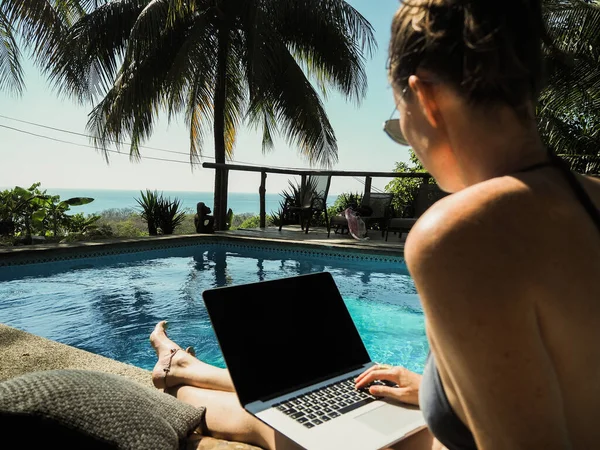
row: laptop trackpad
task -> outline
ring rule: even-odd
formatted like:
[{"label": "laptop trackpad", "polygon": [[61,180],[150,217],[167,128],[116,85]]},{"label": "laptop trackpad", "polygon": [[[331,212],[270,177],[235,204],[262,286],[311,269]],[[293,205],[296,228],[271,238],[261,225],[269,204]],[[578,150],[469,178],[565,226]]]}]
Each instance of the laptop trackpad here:
[{"label": "laptop trackpad", "polygon": [[386,435],[397,432],[399,428],[406,426],[409,420],[414,420],[414,412],[410,409],[406,409],[394,405],[386,404],[380,407],[353,418],[378,432]]}]

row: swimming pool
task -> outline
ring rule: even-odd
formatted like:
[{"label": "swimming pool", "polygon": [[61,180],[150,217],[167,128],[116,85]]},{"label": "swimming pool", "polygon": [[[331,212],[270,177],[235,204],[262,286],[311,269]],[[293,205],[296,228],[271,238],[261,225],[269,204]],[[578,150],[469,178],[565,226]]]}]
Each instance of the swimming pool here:
[{"label": "swimming pool", "polygon": [[328,270],[333,276],[373,360],[401,365],[421,374],[429,348],[424,329],[424,318],[414,285],[401,258],[330,250],[316,251],[270,246],[211,242],[204,244],[85,257],[67,258],[59,261],[0,267],[0,322],[31,333],[145,369],[151,369],[157,360],[147,338],[155,324],[164,319],[169,321],[169,336],[183,346],[195,346],[198,358],[224,368],[224,363],[200,294],[207,288],[261,281]]}]

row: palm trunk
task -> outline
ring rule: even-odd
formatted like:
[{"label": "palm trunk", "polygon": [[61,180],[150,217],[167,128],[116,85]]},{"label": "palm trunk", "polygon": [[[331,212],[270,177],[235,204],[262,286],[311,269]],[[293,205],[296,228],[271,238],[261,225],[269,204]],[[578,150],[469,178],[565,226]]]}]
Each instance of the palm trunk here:
[{"label": "palm trunk", "polygon": [[[215,151],[215,162],[224,164],[226,152],[225,141],[225,104],[227,92],[227,86],[226,69],[229,47],[229,30],[223,23],[219,33],[219,42],[217,68],[217,75],[214,98],[214,129]],[[227,170],[216,169],[215,173],[214,206],[215,230],[225,230],[227,205]]]}]

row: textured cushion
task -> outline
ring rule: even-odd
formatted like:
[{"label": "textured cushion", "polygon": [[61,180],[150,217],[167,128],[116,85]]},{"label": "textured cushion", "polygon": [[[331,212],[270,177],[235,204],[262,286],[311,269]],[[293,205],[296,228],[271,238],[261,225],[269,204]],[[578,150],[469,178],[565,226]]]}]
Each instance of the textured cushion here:
[{"label": "textured cushion", "polygon": [[203,424],[204,408],[195,408],[155,389],[149,388],[117,375],[81,370],[57,370],[30,373],[0,383],[0,421],[4,430],[24,441],[26,449],[38,441],[41,448],[50,443],[60,443],[60,448],[115,449],[180,449],[185,438]]}]

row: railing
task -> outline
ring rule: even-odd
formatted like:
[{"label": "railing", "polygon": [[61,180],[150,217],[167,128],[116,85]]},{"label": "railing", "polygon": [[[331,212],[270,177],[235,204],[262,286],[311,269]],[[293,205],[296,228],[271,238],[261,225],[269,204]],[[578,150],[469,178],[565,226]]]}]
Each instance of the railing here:
[{"label": "railing", "polygon": [[206,168],[228,171],[235,171],[254,172],[261,173],[261,183],[259,188],[260,204],[260,228],[266,228],[266,186],[267,174],[274,174],[295,175],[301,177],[301,186],[305,186],[307,177],[312,176],[353,177],[365,177],[365,185],[364,198],[368,200],[371,190],[373,178],[421,178],[426,181],[430,179],[431,175],[427,173],[408,173],[386,172],[342,171],[306,170],[278,169],[274,168],[250,166],[213,163],[203,163],[203,167]]}]

